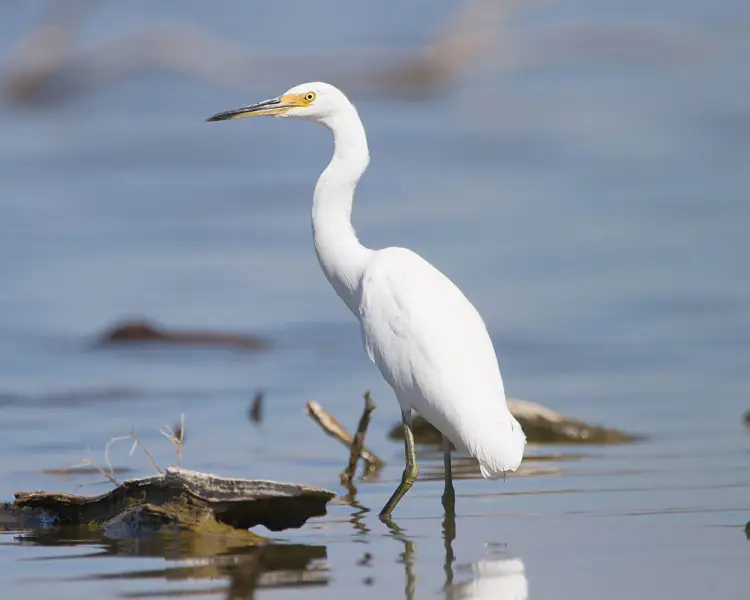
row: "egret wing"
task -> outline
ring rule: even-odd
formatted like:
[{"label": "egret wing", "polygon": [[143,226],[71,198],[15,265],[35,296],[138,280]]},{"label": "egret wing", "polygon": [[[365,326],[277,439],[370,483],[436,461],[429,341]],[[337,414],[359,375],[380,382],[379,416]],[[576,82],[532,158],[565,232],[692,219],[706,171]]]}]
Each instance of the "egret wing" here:
[{"label": "egret wing", "polygon": [[520,428],[508,411],[501,377],[492,343],[481,316],[463,294],[447,277],[418,255],[406,249],[389,248],[375,253],[363,275],[360,311],[363,341],[367,352],[396,393],[403,408],[412,407],[440,430],[459,448],[477,457],[490,474],[516,468],[521,458],[510,449],[517,445]]}]

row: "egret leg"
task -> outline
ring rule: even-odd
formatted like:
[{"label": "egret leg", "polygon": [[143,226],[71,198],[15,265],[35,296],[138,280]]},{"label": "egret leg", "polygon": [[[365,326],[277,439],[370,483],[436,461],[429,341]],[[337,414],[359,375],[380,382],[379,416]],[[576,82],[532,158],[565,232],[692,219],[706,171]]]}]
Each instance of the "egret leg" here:
[{"label": "egret leg", "polygon": [[418,469],[416,461],[416,456],[414,440],[412,430],[412,418],[411,409],[402,410],[402,419],[404,431],[405,455],[405,468],[403,472],[401,482],[380,513],[380,518],[388,518],[398,503],[411,487],[416,479],[418,474]]},{"label": "egret leg", "polygon": [[442,442],[444,458],[445,484],[444,490],[442,498],[442,503],[446,513],[455,513],[455,494],[453,486],[452,477],[451,450],[451,442],[443,434],[442,438]]}]

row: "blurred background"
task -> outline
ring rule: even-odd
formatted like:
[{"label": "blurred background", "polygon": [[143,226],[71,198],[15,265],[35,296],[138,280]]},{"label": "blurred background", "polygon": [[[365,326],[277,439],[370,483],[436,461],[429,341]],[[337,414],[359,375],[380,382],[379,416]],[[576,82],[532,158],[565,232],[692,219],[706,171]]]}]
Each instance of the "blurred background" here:
[{"label": "blurred background", "polygon": [[[353,429],[367,388],[378,405],[367,441],[389,464],[380,478],[360,484],[357,507],[340,502],[325,519],[283,538],[323,548],[318,589],[277,588],[268,596],[399,596],[584,598],[669,597],[697,598],[711,592],[739,598],[749,548],[738,527],[747,521],[750,454],[741,415],[749,408],[750,293],[747,189],[750,160],[750,10],[744,1],[651,0],[622,4],[577,0],[283,1],[7,0],[0,11],[0,450],[0,499],[31,489],[104,491],[97,475],[49,474],[91,456],[99,461],[106,440],[135,428],[160,462],[170,464],[175,454],[158,429],[186,417],[185,466],[226,475],[306,482],[336,490],[345,452],[304,415],[305,402],[317,399]],[[367,510],[378,510],[400,476],[402,447],[385,434],[400,418],[395,400],[362,350],[357,324],[329,287],[313,253],[309,221],[312,190],[332,151],[328,132],[311,124],[271,119],[207,125],[209,114],[273,96],[310,79],[335,83],[356,103],[368,133],[372,162],[358,189],[353,218],[361,240],[371,248],[402,244],[418,252],[456,282],[484,316],[496,346],[508,393],[581,418],[649,436],[643,444],[592,449],[532,448],[530,466],[501,486],[470,475],[458,484],[457,563],[465,566],[462,586],[444,584],[439,481],[420,481],[399,508],[407,538],[390,539]],[[59,588],[59,597],[77,597],[96,588],[101,597],[145,597],[175,589],[169,575],[141,580],[122,548],[105,548],[95,566],[68,547],[54,549],[66,563],[25,561],[52,557],[50,548],[23,545],[4,535],[0,571],[12,595],[40,593],[56,576],[78,579]],[[242,335],[242,340],[207,344],[101,344],[103,334],[122,321],[146,322],[164,330]],[[148,473],[148,463],[123,445],[112,461],[135,475]],[[260,390],[265,395],[262,424],[247,419],[248,406]],[[376,566],[354,562],[354,542],[370,544]],[[609,526],[636,513],[652,520],[628,520],[614,541]],[[425,470],[440,468],[439,454],[424,451]],[[143,568],[164,568],[165,557],[156,552]],[[549,469],[535,468],[534,455],[556,459]],[[502,548],[499,571],[484,554]],[[93,577],[101,571],[131,574],[123,579]],[[483,565],[491,578],[472,586]],[[203,588],[176,577],[195,596]]]}]

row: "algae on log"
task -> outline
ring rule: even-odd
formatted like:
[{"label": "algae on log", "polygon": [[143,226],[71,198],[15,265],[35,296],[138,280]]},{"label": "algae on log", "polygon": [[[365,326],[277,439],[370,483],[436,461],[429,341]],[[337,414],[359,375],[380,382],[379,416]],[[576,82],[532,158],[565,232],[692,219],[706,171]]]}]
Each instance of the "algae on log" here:
[{"label": "algae on log", "polygon": [[93,497],[85,497],[62,493],[30,492],[17,493],[10,509],[27,517],[38,517],[41,522],[59,525],[83,525],[101,527],[114,537],[128,537],[144,532],[175,528],[207,533],[242,533],[250,535],[247,529],[261,524],[273,531],[301,527],[310,517],[326,515],[326,503],[336,495],[326,489],[268,481],[225,478],[170,466],[164,475],[126,481],[107,493]]},{"label": "algae on log", "polygon": [[[562,414],[532,402],[508,398],[507,403],[510,411],[520,423],[526,434],[528,443],[545,444],[612,444],[625,443],[639,440],[641,437],[618,430],[589,424]],[[419,415],[415,415],[413,422],[413,433],[416,442],[422,444],[441,444],[441,435],[437,429]],[[390,439],[403,440],[403,427],[397,424],[389,433]]]}]

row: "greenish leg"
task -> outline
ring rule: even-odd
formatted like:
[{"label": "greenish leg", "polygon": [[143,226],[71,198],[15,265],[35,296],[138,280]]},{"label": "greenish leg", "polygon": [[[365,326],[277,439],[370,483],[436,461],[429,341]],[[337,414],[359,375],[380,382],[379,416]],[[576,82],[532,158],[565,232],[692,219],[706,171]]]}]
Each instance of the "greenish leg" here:
[{"label": "greenish leg", "polygon": [[444,491],[442,498],[442,503],[446,513],[455,513],[455,494],[453,486],[452,477],[451,452],[451,442],[443,434],[442,438],[442,442],[444,457],[445,484]]},{"label": "greenish leg", "polygon": [[412,420],[411,409],[406,410],[402,410],[402,419],[404,430],[405,452],[405,457],[406,465],[403,473],[401,482],[380,513],[380,518],[389,518],[391,513],[398,503],[411,487],[416,479],[418,474],[418,469],[416,461],[416,456],[414,440],[412,430]]}]

